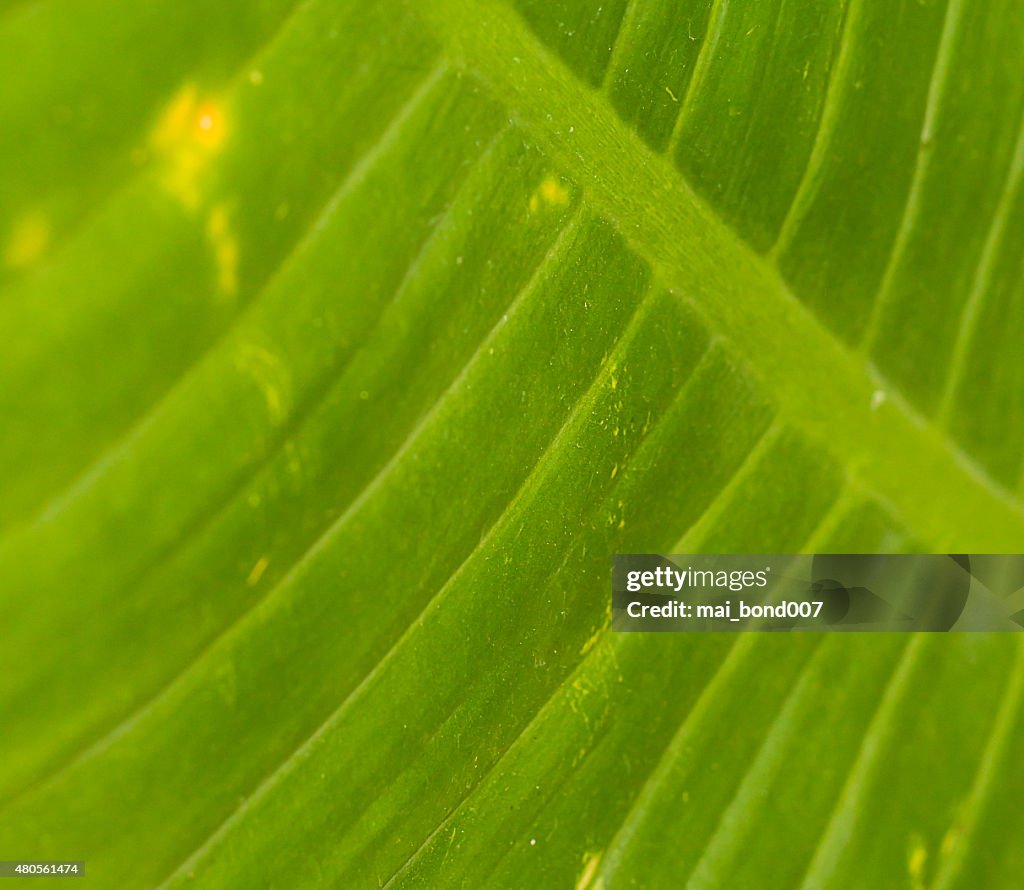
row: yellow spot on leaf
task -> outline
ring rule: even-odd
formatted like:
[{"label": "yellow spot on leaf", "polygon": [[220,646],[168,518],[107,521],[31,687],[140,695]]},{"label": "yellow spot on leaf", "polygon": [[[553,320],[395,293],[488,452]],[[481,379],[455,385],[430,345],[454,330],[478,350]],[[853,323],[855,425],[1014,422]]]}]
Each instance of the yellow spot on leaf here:
[{"label": "yellow spot on leaf", "polygon": [[218,146],[224,137],[223,112],[221,107],[211,102],[207,102],[199,108],[196,123],[196,135],[198,140],[208,146]]},{"label": "yellow spot on leaf", "polygon": [[913,846],[908,858],[908,870],[912,886],[916,888],[924,886],[924,874],[928,856],[926,847],[920,839],[916,838],[913,843]]},{"label": "yellow spot on leaf", "polygon": [[187,84],[173,97],[156,122],[150,133],[148,146],[161,165],[161,181],[168,192],[190,210],[195,210],[201,202],[204,180],[213,158],[222,150],[227,134],[225,109],[221,103],[209,98],[201,98],[196,84]]},{"label": "yellow spot on leaf", "polygon": [[268,558],[264,555],[254,564],[246,580],[247,585],[252,587],[259,583],[268,566]]},{"label": "yellow spot on leaf", "polygon": [[21,269],[32,265],[42,257],[50,243],[50,227],[46,218],[41,213],[30,213],[21,219],[14,227],[4,253],[4,261],[8,268]]},{"label": "yellow spot on leaf", "polygon": [[601,852],[586,854],[584,861],[584,866],[575,886],[575,890],[589,890],[598,870],[602,856]]},{"label": "yellow spot on leaf", "polygon": [[605,619],[602,623],[587,640],[580,649],[580,655],[586,655],[604,636],[610,624],[610,614],[606,614]]},{"label": "yellow spot on leaf", "polygon": [[616,476],[618,472],[618,466],[617,464],[613,466],[613,467],[610,474],[610,479],[614,479]]},{"label": "yellow spot on leaf", "polygon": [[539,185],[529,199],[529,207],[531,212],[536,212],[542,204],[552,207],[564,207],[568,205],[570,196],[566,186],[553,176],[547,176]]},{"label": "yellow spot on leaf", "polygon": [[227,295],[234,295],[238,289],[238,261],[239,251],[237,241],[230,224],[229,212],[224,204],[218,204],[212,208],[207,218],[206,235],[212,249],[217,273],[217,283],[220,290]]},{"label": "yellow spot on leaf", "polygon": [[271,423],[278,424],[283,420],[288,412],[289,402],[289,382],[287,373],[279,358],[265,348],[252,344],[245,344],[240,349],[235,360],[236,368],[254,381],[262,393]]},{"label": "yellow spot on leaf", "polygon": [[569,200],[569,194],[565,186],[552,177],[548,177],[542,183],[540,187],[542,197],[547,203],[563,206],[567,205]]},{"label": "yellow spot on leaf", "polygon": [[960,830],[957,826],[953,826],[947,831],[942,840],[941,847],[941,853],[943,857],[948,857],[955,851],[959,841]]}]

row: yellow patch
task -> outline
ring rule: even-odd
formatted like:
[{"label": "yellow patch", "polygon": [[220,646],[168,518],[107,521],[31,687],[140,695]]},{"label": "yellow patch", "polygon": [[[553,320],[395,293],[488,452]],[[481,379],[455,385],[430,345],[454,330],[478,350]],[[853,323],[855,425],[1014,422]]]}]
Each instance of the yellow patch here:
[{"label": "yellow patch", "polygon": [[45,216],[40,213],[28,213],[14,227],[4,253],[4,262],[9,269],[21,269],[32,265],[41,258],[49,246],[51,233],[49,224]]},{"label": "yellow patch", "polygon": [[575,886],[575,890],[588,890],[591,886],[601,861],[602,855],[601,852],[589,854],[585,857],[584,866]]},{"label": "yellow patch", "polygon": [[924,883],[925,867],[927,862],[928,854],[926,848],[920,839],[915,839],[910,853],[908,859],[908,870],[911,883],[914,888],[923,887]]},{"label": "yellow patch", "polygon": [[531,212],[536,212],[542,204],[552,207],[566,207],[569,203],[570,195],[566,186],[553,176],[547,176],[539,185],[529,199],[529,207]]},{"label": "yellow patch", "polygon": [[212,208],[207,218],[206,234],[212,250],[217,272],[217,281],[219,289],[226,295],[234,295],[238,289],[238,263],[239,251],[237,241],[231,228],[229,214],[225,205],[219,204]]},{"label": "yellow patch", "polygon": [[606,616],[606,620],[601,624],[582,646],[579,653],[581,656],[586,655],[605,634],[610,622],[610,616]]},{"label": "yellow patch", "polygon": [[185,84],[171,100],[150,132],[149,145],[151,151],[161,164],[161,181],[168,192],[190,210],[196,210],[201,202],[204,178],[214,157],[222,150],[227,136],[226,114],[223,104],[211,98],[201,98],[196,84]]},{"label": "yellow patch", "polygon": [[235,360],[236,368],[254,381],[263,395],[271,423],[278,424],[285,418],[289,409],[289,381],[287,372],[278,357],[265,348],[252,344],[245,344],[240,349]]},{"label": "yellow patch", "polygon": [[943,838],[941,845],[941,852],[942,856],[947,857],[953,854],[958,844],[960,829],[956,826],[952,826],[946,833]]},{"label": "yellow patch", "polygon": [[268,560],[266,556],[263,556],[254,564],[246,580],[246,584],[251,587],[259,583],[268,566]]},{"label": "yellow patch", "polygon": [[555,205],[564,206],[568,204],[569,200],[569,193],[563,184],[552,177],[548,177],[541,183],[540,190],[541,195],[547,203]]},{"label": "yellow patch", "polygon": [[223,107],[213,101],[208,101],[199,106],[196,113],[195,134],[196,140],[205,146],[211,148],[218,148],[223,141],[225,135]]}]

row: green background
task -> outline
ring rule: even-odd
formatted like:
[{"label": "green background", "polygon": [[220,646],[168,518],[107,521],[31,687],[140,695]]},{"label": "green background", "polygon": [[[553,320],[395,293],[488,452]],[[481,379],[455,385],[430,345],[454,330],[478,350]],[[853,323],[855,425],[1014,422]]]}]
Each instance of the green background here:
[{"label": "green background", "polygon": [[612,552],[1020,552],[1024,538],[1024,284],[1024,12],[1018,0],[518,0],[303,0],[5,0],[0,12],[0,859],[85,859],[92,887],[494,887],[963,888],[1020,886],[1024,649],[1009,635],[614,635],[608,630]]}]

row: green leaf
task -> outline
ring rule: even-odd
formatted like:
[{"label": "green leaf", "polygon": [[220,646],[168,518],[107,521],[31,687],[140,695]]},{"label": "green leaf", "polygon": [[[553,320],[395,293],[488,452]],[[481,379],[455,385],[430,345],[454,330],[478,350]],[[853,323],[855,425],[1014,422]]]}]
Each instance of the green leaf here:
[{"label": "green leaf", "polygon": [[611,634],[609,572],[613,552],[1019,552],[1024,535],[1024,269],[1024,26],[1018,2],[669,0],[182,2],[15,0],[0,5],[0,335],[0,628],[0,859],[86,860],[88,887],[795,887],[1019,887],[1024,875],[1019,847],[1024,650],[1011,635]]}]

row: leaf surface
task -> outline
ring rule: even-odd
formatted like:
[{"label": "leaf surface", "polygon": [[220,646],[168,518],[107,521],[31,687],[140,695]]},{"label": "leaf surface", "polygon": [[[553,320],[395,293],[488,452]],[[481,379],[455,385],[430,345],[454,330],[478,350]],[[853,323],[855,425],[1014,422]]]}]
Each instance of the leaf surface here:
[{"label": "leaf surface", "polygon": [[41,0],[0,4],[0,107],[5,119],[0,209],[0,463],[9,472],[0,493],[0,859],[84,859],[95,887],[276,886],[409,887],[1014,887],[1024,876],[1017,846],[1024,651],[1012,635],[613,635],[609,630],[609,557],[615,552],[1016,552],[1024,538],[1024,375],[1017,355],[1024,325],[1020,245],[1024,236],[1024,22],[1014,1],[678,2],[283,2],[149,5]]}]

